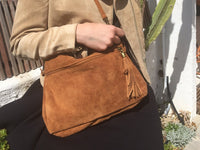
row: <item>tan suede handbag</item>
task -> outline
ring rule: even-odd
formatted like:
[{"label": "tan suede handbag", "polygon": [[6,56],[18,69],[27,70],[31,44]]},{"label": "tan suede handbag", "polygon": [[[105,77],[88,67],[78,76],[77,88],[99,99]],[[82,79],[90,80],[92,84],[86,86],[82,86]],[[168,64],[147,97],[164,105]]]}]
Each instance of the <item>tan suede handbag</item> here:
[{"label": "tan suede handbag", "polygon": [[[47,128],[50,134],[61,137],[65,137],[71,135],[91,126],[95,125],[120,113],[135,107],[147,94],[147,84],[143,77],[130,59],[126,52],[126,49],[123,44],[119,44],[110,48],[104,52],[95,52],[84,58],[77,59],[68,55],[59,55],[52,59],[45,61],[44,73],[45,77],[43,93],[43,102],[42,115]],[[104,12],[98,1],[99,0],[94,0],[104,20],[107,20]]]}]

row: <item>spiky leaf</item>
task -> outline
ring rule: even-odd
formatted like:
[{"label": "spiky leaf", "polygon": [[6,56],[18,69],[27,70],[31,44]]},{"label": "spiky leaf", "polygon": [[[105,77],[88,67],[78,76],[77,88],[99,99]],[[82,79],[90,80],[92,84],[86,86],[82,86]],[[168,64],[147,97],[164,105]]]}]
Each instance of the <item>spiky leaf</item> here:
[{"label": "spiky leaf", "polygon": [[152,22],[148,30],[147,31],[145,44],[146,46],[146,50],[152,42],[157,38],[160,33],[166,22],[169,18],[171,14],[175,4],[176,0],[160,0],[153,14],[152,18]]}]

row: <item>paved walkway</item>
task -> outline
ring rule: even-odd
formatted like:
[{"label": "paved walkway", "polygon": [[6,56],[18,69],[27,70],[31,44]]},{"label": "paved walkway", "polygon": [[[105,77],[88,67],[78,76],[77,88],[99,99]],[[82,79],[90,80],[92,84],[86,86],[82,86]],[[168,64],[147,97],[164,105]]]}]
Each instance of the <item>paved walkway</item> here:
[{"label": "paved walkway", "polygon": [[200,150],[200,115],[198,115],[192,120],[197,126],[196,138],[195,136],[190,143],[186,146],[184,150]]}]

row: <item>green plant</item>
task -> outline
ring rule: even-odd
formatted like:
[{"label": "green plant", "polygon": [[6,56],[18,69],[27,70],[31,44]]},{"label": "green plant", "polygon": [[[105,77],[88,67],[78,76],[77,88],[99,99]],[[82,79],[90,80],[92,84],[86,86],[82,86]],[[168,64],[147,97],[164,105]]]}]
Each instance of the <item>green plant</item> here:
[{"label": "green plant", "polygon": [[[195,130],[191,128],[185,126],[179,123],[169,123],[164,129],[163,133],[166,139],[166,143],[167,142],[171,143],[172,147],[175,146],[173,147],[181,148],[185,147],[185,145],[189,143],[189,142],[192,138],[193,137],[195,136]],[[166,145],[166,147],[170,145],[169,143],[169,145]]]},{"label": "green plant", "polygon": [[0,150],[8,150],[9,148],[9,147],[8,143],[5,138],[6,138],[7,134],[7,133],[5,129],[1,129],[3,130],[0,130]]},{"label": "green plant", "polygon": [[170,142],[168,142],[164,144],[164,150],[173,150],[177,148]]},{"label": "green plant", "polygon": [[164,26],[166,22],[169,18],[170,17],[175,4],[176,0],[160,0],[153,14],[152,19],[151,25],[149,27],[146,31],[145,34],[145,44],[147,50],[149,46],[156,38],[157,38]]},{"label": "green plant", "polygon": [[140,7],[143,8],[145,0],[139,0]]},{"label": "green plant", "polygon": [[169,124],[165,127],[164,131],[167,133],[170,131],[174,130],[177,131],[179,127],[179,125],[174,123],[170,123],[172,122],[168,123]]}]

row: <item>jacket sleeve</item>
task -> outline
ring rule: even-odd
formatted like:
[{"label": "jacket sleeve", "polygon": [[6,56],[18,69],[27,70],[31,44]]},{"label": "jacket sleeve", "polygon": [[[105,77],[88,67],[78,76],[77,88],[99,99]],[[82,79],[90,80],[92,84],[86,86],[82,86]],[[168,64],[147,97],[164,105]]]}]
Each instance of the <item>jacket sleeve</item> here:
[{"label": "jacket sleeve", "polygon": [[48,20],[49,4],[48,0],[18,0],[18,1],[12,32],[10,39],[11,50],[14,55],[22,57],[26,57],[34,59],[38,59],[39,57],[43,59],[53,54],[58,53],[64,52],[75,51],[75,36],[76,28],[77,24],[69,24],[61,26],[55,27],[48,27]]}]

